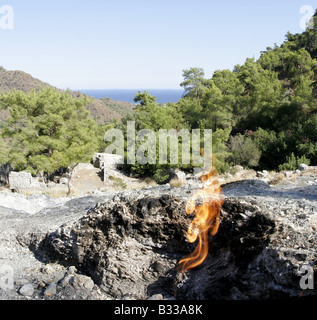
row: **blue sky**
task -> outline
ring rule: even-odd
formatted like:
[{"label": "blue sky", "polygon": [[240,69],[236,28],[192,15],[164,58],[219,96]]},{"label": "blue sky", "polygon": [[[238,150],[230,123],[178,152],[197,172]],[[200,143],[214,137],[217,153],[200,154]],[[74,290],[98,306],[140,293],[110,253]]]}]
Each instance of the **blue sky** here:
[{"label": "blue sky", "polygon": [[247,0],[86,0],[0,0],[0,6],[11,5],[14,10],[14,30],[0,30],[0,65],[9,70],[22,70],[59,88],[65,89],[160,88],[178,88],[182,80],[182,70],[192,67],[203,67],[207,77],[211,77],[213,72],[218,69],[232,69],[237,64],[243,64],[247,57],[259,57],[260,52],[268,46],[283,43],[286,32],[299,33],[303,31],[300,27],[300,21],[304,15],[299,13],[302,5],[310,5],[316,10],[317,2],[308,0],[267,0],[263,1]]}]

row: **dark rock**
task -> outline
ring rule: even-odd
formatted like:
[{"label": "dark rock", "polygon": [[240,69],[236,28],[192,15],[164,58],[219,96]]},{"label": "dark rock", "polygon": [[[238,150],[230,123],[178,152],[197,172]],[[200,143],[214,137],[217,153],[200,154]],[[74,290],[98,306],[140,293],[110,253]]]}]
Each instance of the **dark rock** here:
[{"label": "dark rock", "polygon": [[[277,213],[263,206],[256,206],[260,201],[256,201],[227,198],[222,208],[220,228],[217,234],[209,239],[209,255],[201,265],[183,275],[176,272],[179,260],[193,251],[197,244],[189,244],[186,239],[186,232],[192,219],[184,210],[186,201],[180,197],[163,194],[155,196],[139,196],[134,200],[118,195],[113,199],[97,205],[76,222],[67,223],[53,232],[48,233],[40,243],[36,243],[32,248],[38,259],[44,259],[71,267],[59,284],[65,297],[89,297],[94,283],[108,296],[113,299],[147,299],[155,294],[180,299],[262,299],[291,297],[300,295],[299,283],[301,276],[299,269],[304,263],[313,265],[315,261],[316,232],[294,226],[298,218],[290,216],[280,218]],[[267,189],[261,182],[258,186]],[[85,289],[85,282],[91,280]],[[306,294],[315,294],[312,290]],[[76,275],[76,268],[81,274]],[[305,224],[307,219],[301,219]]]},{"label": "dark rock", "polygon": [[[50,261],[57,261],[62,264],[74,266],[83,273],[89,276],[110,295],[121,298],[128,293],[138,297],[146,297],[148,284],[157,280],[153,274],[148,274],[144,278],[144,273],[154,265],[157,272],[163,273],[163,263],[166,270],[173,269],[178,261],[191,247],[185,240],[185,236],[190,220],[184,211],[185,205],[184,201],[170,196],[147,197],[137,201],[125,203],[120,201],[114,202],[100,203],[85,216],[76,223],[59,229],[47,235],[36,251],[36,255],[45,255]],[[162,262],[158,263],[156,258],[161,258]]]}]

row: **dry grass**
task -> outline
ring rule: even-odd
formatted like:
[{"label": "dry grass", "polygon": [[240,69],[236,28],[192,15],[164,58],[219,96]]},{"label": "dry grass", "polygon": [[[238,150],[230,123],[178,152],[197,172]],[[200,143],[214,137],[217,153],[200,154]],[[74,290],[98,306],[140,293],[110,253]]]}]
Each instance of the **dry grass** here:
[{"label": "dry grass", "polygon": [[153,179],[148,177],[149,178],[147,178],[143,180],[140,179],[140,180],[133,182],[132,182],[127,185],[127,189],[133,190],[138,189],[142,189],[146,188],[150,186],[152,187],[156,187],[157,185],[157,184]]},{"label": "dry grass", "polygon": [[76,195],[75,191],[71,189],[70,195],[68,195],[68,187],[66,186],[57,186],[55,187],[49,188],[41,194],[43,194],[49,196],[53,198],[67,197],[70,196],[76,196]]},{"label": "dry grass", "polygon": [[125,182],[120,177],[110,176],[109,177],[110,182],[111,180],[112,185],[115,190],[123,190],[127,189],[127,186]]},{"label": "dry grass", "polygon": [[283,173],[278,173],[276,174],[275,174],[271,180],[270,179],[269,184],[274,185],[275,185],[283,181],[285,177],[285,174]]},{"label": "dry grass", "polygon": [[185,185],[186,183],[186,181],[184,180],[180,180],[176,178],[172,178],[169,182],[171,187],[175,188],[179,188]]},{"label": "dry grass", "polygon": [[301,172],[301,175],[312,175],[316,176],[315,175],[317,176],[317,167],[315,166],[311,166],[313,167],[310,167],[307,169]]},{"label": "dry grass", "polygon": [[153,179],[148,177],[149,178],[147,178],[143,181],[148,185],[146,186],[156,187],[157,185],[157,183]]}]

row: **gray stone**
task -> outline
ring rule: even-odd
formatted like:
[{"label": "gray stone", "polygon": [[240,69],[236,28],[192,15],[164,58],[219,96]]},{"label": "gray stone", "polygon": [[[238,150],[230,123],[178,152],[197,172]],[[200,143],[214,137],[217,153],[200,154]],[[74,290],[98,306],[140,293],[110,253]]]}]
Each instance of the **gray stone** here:
[{"label": "gray stone", "polygon": [[44,295],[47,296],[51,296],[57,293],[56,292],[57,287],[55,283],[53,282],[49,284],[49,285],[44,292]]},{"label": "gray stone", "polygon": [[52,266],[48,265],[45,265],[44,267],[40,269],[41,272],[50,275],[48,274],[52,274],[54,272],[54,268],[53,270]]},{"label": "gray stone", "polygon": [[29,280],[28,280],[24,278],[20,278],[22,279],[17,279],[15,282],[16,285],[22,287],[24,285],[29,283]]},{"label": "gray stone", "polygon": [[46,186],[44,182],[39,182],[39,180],[35,178],[33,178],[31,174],[27,172],[21,171],[23,172],[19,172],[11,171],[9,175],[9,186],[11,190],[14,190],[18,192],[27,191],[27,190],[32,191],[42,191],[46,189]]},{"label": "gray stone", "polygon": [[19,290],[19,294],[23,296],[32,296],[34,292],[34,286],[30,283],[26,284],[24,284]]},{"label": "gray stone", "polygon": [[68,274],[70,274],[74,275],[77,271],[76,267],[74,266],[70,266],[68,269]]},{"label": "gray stone", "polygon": [[292,172],[288,171],[284,172],[284,174],[286,178],[290,178],[292,176]]},{"label": "gray stone", "polygon": [[69,285],[72,285],[73,284],[74,276],[75,275],[67,274],[66,274],[63,279],[60,280],[59,285],[63,287],[64,288]]},{"label": "gray stone", "polygon": [[186,174],[184,172],[180,171],[175,171],[174,175],[174,179],[175,178],[181,181],[185,181],[186,179]]},{"label": "gray stone", "polygon": [[163,294],[156,294],[152,295],[152,296],[147,299],[149,300],[164,300],[163,296],[161,295]]},{"label": "gray stone", "polygon": [[268,175],[268,171],[266,170],[262,170],[264,171],[259,171],[255,174],[257,174],[257,177],[262,178],[269,176]]},{"label": "gray stone", "polygon": [[308,169],[309,166],[306,164],[300,164],[298,168],[300,171],[306,171],[304,170]]},{"label": "gray stone", "polygon": [[83,288],[88,290],[92,290],[94,286],[94,284],[93,280],[89,277],[84,275],[76,274],[74,277],[73,282],[72,284],[75,289],[81,289]]}]

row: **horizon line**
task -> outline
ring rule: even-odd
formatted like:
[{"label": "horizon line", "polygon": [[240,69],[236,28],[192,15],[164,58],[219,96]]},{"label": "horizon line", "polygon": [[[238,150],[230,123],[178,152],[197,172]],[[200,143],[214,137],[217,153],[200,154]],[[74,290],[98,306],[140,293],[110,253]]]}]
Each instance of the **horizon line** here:
[{"label": "horizon line", "polygon": [[71,88],[69,89],[73,91],[88,90],[135,90],[139,91],[144,90],[171,90],[184,91],[184,89],[174,88],[79,88],[81,89],[75,88]]}]

